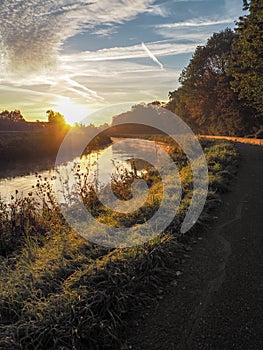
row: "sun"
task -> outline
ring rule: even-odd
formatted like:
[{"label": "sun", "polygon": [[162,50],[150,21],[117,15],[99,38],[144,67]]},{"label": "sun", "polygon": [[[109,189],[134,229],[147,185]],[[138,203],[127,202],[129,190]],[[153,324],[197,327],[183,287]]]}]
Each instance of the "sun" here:
[{"label": "sun", "polygon": [[88,114],[88,110],[87,106],[81,104],[77,104],[73,102],[70,98],[61,98],[59,101],[54,104],[54,108],[56,111],[61,113],[65,118],[67,123],[71,125],[72,125],[76,122],[80,122],[85,118],[86,118]]}]

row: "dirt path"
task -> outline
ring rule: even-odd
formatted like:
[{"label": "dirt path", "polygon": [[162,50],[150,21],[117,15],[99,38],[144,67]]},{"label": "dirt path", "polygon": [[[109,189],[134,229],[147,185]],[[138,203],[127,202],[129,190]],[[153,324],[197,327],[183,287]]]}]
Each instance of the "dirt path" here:
[{"label": "dirt path", "polygon": [[133,350],[212,349],[233,349],[256,350],[263,349],[263,147],[238,144],[242,160],[237,180],[233,187],[233,191],[223,196],[223,206],[219,212],[219,217],[216,222],[203,237],[189,254],[190,257],[183,266],[183,273],[177,286],[170,286],[163,298],[156,307],[148,310],[138,316],[139,320],[128,330],[128,343]]}]

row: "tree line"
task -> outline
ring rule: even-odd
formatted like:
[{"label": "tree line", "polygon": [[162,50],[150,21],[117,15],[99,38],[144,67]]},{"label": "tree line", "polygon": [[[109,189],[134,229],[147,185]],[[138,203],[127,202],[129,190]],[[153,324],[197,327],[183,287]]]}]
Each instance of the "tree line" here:
[{"label": "tree line", "polygon": [[244,0],[244,9],[249,12],[238,20],[236,31],[228,29],[212,35],[204,46],[198,46],[189,64],[182,72],[179,81],[182,85],[177,89],[169,93],[169,102],[164,106],[178,115],[189,124],[195,132],[200,133],[243,136],[250,133],[254,133],[262,127],[263,123],[263,6],[263,0]]}]

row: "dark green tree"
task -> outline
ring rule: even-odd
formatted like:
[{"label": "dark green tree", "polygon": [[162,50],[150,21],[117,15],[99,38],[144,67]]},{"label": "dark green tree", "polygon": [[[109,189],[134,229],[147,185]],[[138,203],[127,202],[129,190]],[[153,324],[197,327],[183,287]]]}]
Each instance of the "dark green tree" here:
[{"label": "dark green tree", "polygon": [[227,29],[219,33],[215,33],[207,42],[206,46],[198,46],[189,64],[183,71],[180,78],[181,87],[169,94],[169,102],[167,108],[173,111],[186,121],[196,132],[201,133],[223,134],[230,135],[239,135],[250,132],[252,127],[253,122],[249,120],[249,115],[247,109],[242,106],[238,100],[237,94],[233,92],[230,85],[232,78],[228,73],[231,48],[233,41],[237,35],[231,29]]},{"label": "dark green tree", "polygon": [[231,65],[229,71],[234,78],[231,84],[234,91],[237,92],[240,100],[248,105],[252,105],[261,114],[263,114],[263,34],[263,0],[252,0],[250,1],[244,1],[244,9],[249,10],[249,14],[240,18],[236,31],[238,35],[233,42],[231,56]]}]

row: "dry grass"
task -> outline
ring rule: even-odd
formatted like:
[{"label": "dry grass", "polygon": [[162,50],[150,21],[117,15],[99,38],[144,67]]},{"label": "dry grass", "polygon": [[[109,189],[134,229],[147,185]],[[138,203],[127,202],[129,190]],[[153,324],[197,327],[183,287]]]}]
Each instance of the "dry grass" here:
[{"label": "dry grass", "polygon": [[[187,249],[183,243],[188,237],[180,237],[177,230],[178,225],[183,219],[191,198],[191,172],[184,155],[174,147],[174,157],[181,160],[181,176],[183,180],[183,199],[179,213],[173,222],[164,233],[144,245],[122,249],[108,249],[91,244],[73,232],[55,207],[51,209],[46,206],[41,212],[35,208],[34,203],[30,198],[22,201],[15,199],[11,208],[1,205],[0,210],[0,267],[0,349],[7,350],[26,349],[31,350],[114,349],[120,348],[122,333],[127,315],[153,301],[169,281],[176,279],[176,271]],[[230,182],[236,171],[238,162],[238,155],[233,146],[225,142],[204,141],[205,152],[209,166],[210,190],[205,209],[198,222],[188,235],[192,235],[210,219],[209,213],[220,201],[217,193],[228,190]],[[102,215],[106,221],[107,212]]]}]

